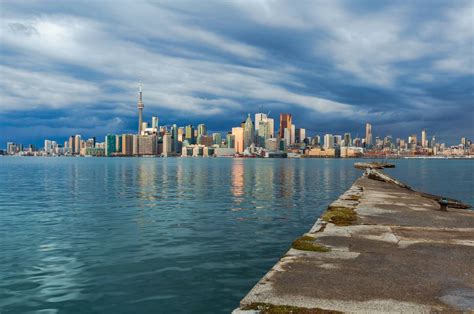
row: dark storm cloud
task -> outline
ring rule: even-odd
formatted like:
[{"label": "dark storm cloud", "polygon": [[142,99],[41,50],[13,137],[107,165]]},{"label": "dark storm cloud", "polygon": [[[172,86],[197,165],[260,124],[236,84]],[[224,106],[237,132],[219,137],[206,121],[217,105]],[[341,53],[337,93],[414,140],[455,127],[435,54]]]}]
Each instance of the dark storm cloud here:
[{"label": "dark storm cloud", "polygon": [[0,142],[13,141],[38,142],[45,137],[60,139],[76,133],[101,137],[110,132],[132,132],[136,127],[136,93],[138,82],[144,83],[145,116],[148,121],[152,115],[160,116],[160,124],[207,124],[209,130],[225,132],[262,107],[277,120],[280,112],[291,112],[298,127],[308,128],[307,134],[344,133],[363,136],[365,122],[372,122],[377,136],[405,137],[426,127],[430,134],[454,144],[463,136],[474,137],[473,121],[474,71],[472,48],[474,43],[473,4],[469,1],[419,1],[411,3],[403,1],[229,1],[179,2],[139,1],[130,6],[129,2],[51,1],[1,3],[0,40]]}]

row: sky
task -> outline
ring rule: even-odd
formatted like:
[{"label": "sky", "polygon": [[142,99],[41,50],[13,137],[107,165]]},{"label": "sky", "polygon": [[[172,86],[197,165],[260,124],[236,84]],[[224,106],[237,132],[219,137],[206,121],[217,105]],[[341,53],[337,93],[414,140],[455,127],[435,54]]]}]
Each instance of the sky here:
[{"label": "sky", "polygon": [[351,132],[353,137],[364,135],[366,122],[372,123],[374,136],[407,137],[426,129],[429,137],[436,135],[438,141],[457,145],[463,135],[474,140],[474,1],[289,1],[267,0],[139,1],[12,1],[0,0],[0,148],[8,141],[41,145],[44,138],[63,141],[70,135],[103,138],[107,133],[136,133],[138,84],[143,83],[144,119],[151,121],[151,116],[159,116],[160,125],[205,123],[210,132],[226,132],[260,110],[279,120],[280,111],[292,113],[296,127],[306,128],[308,136]]}]

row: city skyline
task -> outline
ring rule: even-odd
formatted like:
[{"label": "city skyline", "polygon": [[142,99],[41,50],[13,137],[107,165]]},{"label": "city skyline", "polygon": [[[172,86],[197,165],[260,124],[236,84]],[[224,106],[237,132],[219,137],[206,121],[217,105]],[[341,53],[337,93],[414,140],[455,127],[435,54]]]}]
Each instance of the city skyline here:
[{"label": "city skyline", "polygon": [[47,2],[1,2],[2,19],[0,23],[0,142],[33,143],[41,147],[44,137],[60,141],[69,133],[102,138],[108,133],[133,133],[137,128],[135,91],[138,81],[146,88],[144,120],[157,116],[167,125],[179,123],[183,125],[205,123],[209,132],[226,132],[261,107],[277,121],[279,112],[290,112],[308,135],[328,133],[364,137],[366,122],[371,121],[374,135],[404,137],[424,129],[450,145],[458,144],[460,137],[474,138],[474,107],[472,103],[473,59],[470,49],[474,43],[473,3],[467,0],[451,3],[432,1],[420,5],[398,2],[301,2],[295,5],[288,2],[209,2],[197,8],[188,2],[170,3],[139,2],[130,9],[125,2],[103,3],[72,1],[65,6]]}]

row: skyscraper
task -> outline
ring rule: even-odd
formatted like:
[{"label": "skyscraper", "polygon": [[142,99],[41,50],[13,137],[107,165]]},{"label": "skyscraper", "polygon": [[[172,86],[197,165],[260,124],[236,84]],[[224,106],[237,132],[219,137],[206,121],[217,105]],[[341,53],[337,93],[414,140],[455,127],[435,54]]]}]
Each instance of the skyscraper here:
[{"label": "skyscraper", "polygon": [[334,147],[334,136],[331,134],[325,134],[324,139],[324,147],[325,149],[329,149]]},{"label": "skyscraper", "polygon": [[142,86],[140,83],[139,90],[139,98],[137,106],[138,108],[139,121],[137,122],[139,123],[138,128],[138,134],[141,134],[143,130],[142,131],[142,126],[143,120],[142,113],[144,106],[144,104],[142,98]]},{"label": "skyscraper", "polygon": [[240,153],[244,151],[244,129],[241,127],[236,127],[232,128],[232,135],[234,138],[234,147],[237,153]]},{"label": "skyscraper", "polygon": [[254,126],[249,113],[248,116],[245,122],[244,129],[244,149],[250,146],[251,146],[252,143],[254,143]]},{"label": "skyscraper", "polygon": [[257,131],[259,127],[259,123],[261,122],[265,122],[267,119],[267,114],[263,113],[256,113],[255,116],[255,131]]},{"label": "skyscraper", "polygon": [[371,147],[373,143],[372,136],[372,127],[370,123],[366,123],[366,132],[365,143],[367,147]]},{"label": "skyscraper", "polygon": [[292,115],[288,113],[281,113],[280,116],[280,123],[279,136],[280,138],[284,138],[284,130],[285,128],[289,128],[291,131],[292,119]]},{"label": "skyscraper", "polygon": [[349,133],[345,133],[344,136],[344,146],[352,146],[351,134]]},{"label": "skyscraper", "polygon": [[185,129],[185,140],[187,140],[189,144],[194,144],[194,130],[193,125],[187,125]]},{"label": "skyscraper", "polygon": [[427,134],[425,129],[422,130],[421,140],[421,144],[423,148],[427,148],[428,147]]}]

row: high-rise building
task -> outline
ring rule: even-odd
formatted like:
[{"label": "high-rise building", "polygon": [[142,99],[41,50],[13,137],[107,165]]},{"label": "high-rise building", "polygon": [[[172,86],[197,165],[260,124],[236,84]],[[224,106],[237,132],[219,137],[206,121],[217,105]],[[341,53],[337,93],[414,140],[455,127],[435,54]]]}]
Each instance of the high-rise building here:
[{"label": "high-rise building", "polygon": [[121,154],[125,156],[131,156],[133,153],[133,134],[122,134],[121,139],[122,139]]},{"label": "high-rise building", "polygon": [[159,118],[155,116],[153,116],[152,119],[152,123],[151,127],[154,131],[152,132],[157,133],[159,130]]},{"label": "high-rise building", "polygon": [[75,135],[74,140],[74,152],[75,154],[79,154],[81,149],[81,135]]},{"label": "high-rise building", "polygon": [[176,124],[173,124],[171,128],[172,146],[172,152],[177,152],[178,150],[178,128]]},{"label": "high-rise building", "polygon": [[250,146],[254,143],[254,126],[249,113],[248,116],[245,122],[244,129],[244,149]]},{"label": "high-rise building", "polygon": [[227,148],[235,148],[235,137],[230,131],[228,134],[227,132],[226,138]]},{"label": "high-rise building", "polygon": [[149,156],[156,155],[157,153],[157,136],[155,135],[141,135],[139,136],[138,137],[138,155],[143,156]]},{"label": "high-rise building", "polygon": [[108,156],[112,156],[116,151],[116,137],[115,135],[107,134],[105,138],[105,155]]},{"label": "high-rise building", "polygon": [[232,128],[232,135],[234,138],[234,147],[237,153],[242,153],[244,150],[244,129],[241,127],[236,127]]},{"label": "high-rise building", "polygon": [[286,147],[290,146],[291,144],[291,128],[285,128],[284,130],[283,139]]},{"label": "high-rise building", "polygon": [[164,156],[168,156],[172,151],[172,138],[170,133],[165,133],[163,136],[163,148],[162,155]]},{"label": "high-rise building", "polygon": [[187,125],[185,129],[185,140],[187,140],[189,144],[194,144],[194,130],[193,125]]},{"label": "high-rise building", "polygon": [[290,128],[290,143],[293,145],[295,142],[295,135],[296,131],[295,126],[293,123]]},{"label": "high-rise building", "polygon": [[334,147],[334,138],[332,134],[325,134],[324,139],[324,147],[325,149],[329,149]]},{"label": "high-rise building", "polygon": [[343,139],[344,141],[343,145],[347,147],[350,146],[352,146],[351,134],[349,133],[345,133],[344,135],[344,139]]},{"label": "high-rise building", "polygon": [[142,98],[142,86],[140,83],[139,90],[139,99],[137,105],[139,118],[138,125],[138,134],[142,134],[142,131],[144,131],[144,129],[142,129],[143,125],[143,121],[142,112],[144,108],[144,104]]},{"label": "high-rise building", "polygon": [[421,145],[423,148],[427,148],[428,147],[427,134],[425,129],[422,130],[421,141]]},{"label": "high-rise building", "polygon": [[367,147],[371,147],[373,145],[372,132],[372,125],[370,123],[366,123],[366,133],[365,142]]},{"label": "high-rise building", "polygon": [[279,136],[280,138],[284,138],[284,129],[289,128],[291,131],[292,119],[292,115],[288,113],[281,113],[280,116],[280,123]]},{"label": "high-rise building", "polygon": [[221,145],[222,138],[220,133],[213,133],[212,136],[213,140],[213,144],[217,145]]},{"label": "high-rise building", "polygon": [[257,131],[259,126],[259,123],[262,122],[266,122],[267,120],[267,114],[263,113],[256,113],[255,116],[255,131]]}]

